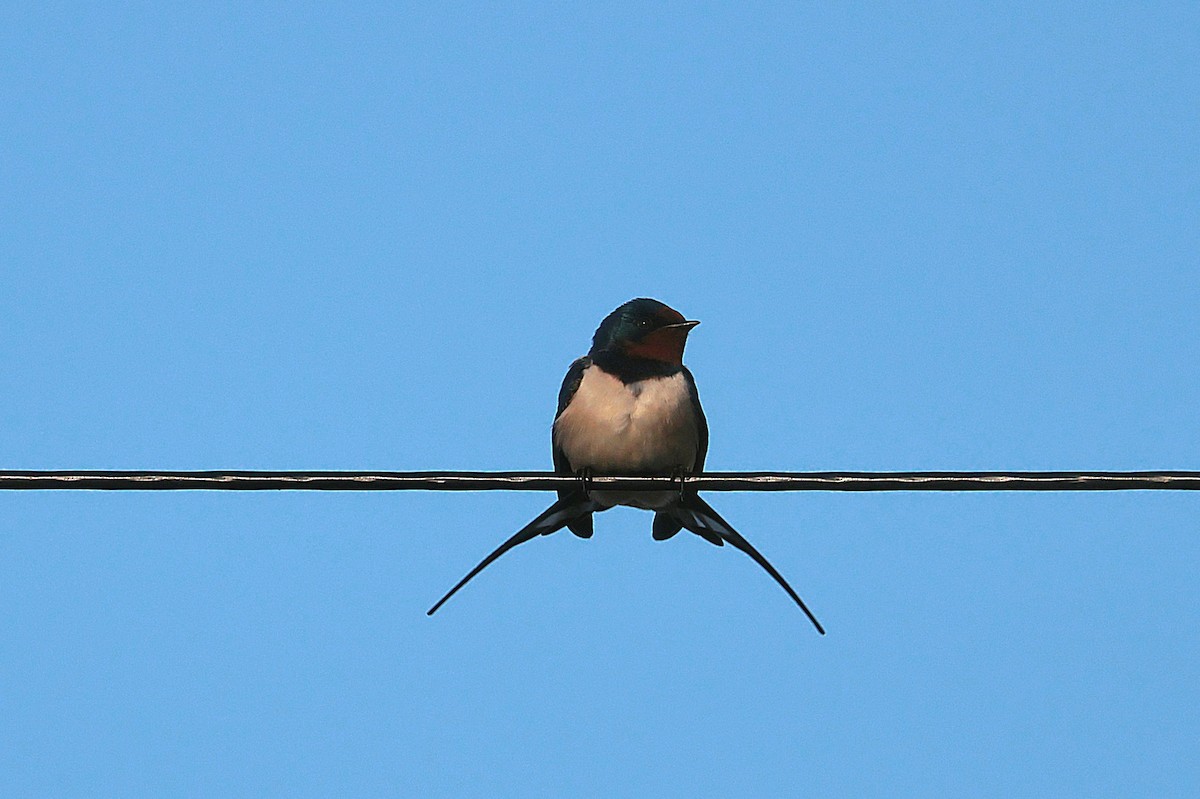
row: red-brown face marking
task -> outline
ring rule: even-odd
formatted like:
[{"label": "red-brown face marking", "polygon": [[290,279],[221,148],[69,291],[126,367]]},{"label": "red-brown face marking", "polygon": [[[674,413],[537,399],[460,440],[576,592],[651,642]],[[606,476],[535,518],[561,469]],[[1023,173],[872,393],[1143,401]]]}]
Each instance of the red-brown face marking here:
[{"label": "red-brown face marking", "polygon": [[644,337],[641,341],[628,343],[625,348],[626,353],[635,357],[651,359],[677,365],[682,364],[682,357],[689,328],[666,328],[653,331]]},{"label": "red-brown face marking", "polygon": [[[687,327],[661,327],[649,333],[636,342],[628,342],[624,348],[626,353],[634,357],[645,358],[675,365],[681,365],[686,338],[691,328]],[[659,325],[675,325],[688,321],[678,312],[669,308],[664,308],[655,316]]]}]

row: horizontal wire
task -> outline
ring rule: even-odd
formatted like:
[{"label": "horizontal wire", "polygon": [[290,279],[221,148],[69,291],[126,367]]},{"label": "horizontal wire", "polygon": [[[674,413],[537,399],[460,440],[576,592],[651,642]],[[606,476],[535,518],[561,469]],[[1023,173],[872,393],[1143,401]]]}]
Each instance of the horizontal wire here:
[{"label": "horizontal wire", "polygon": [[[319,490],[388,491],[392,490],[467,491],[507,490],[548,491],[579,487],[582,478],[539,471],[522,472],[260,471],[60,471],[0,470],[0,490]],[[1076,472],[710,472],[684,478],[689,489],[708,491],[1023,491],[1200,490],[1200,471]],[[625,491],[679,489],[680,477],[596,476],[588,477],[588,487]]]}]

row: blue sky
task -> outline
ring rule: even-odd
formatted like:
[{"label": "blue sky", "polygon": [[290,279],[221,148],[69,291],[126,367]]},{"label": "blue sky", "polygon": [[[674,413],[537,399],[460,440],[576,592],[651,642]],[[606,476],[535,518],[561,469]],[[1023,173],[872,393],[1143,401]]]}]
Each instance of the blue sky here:
[{"label": "blue sky", "polygon": [[[560,378],[606,312],[633,296],[653,296],[702,321],[687,349],[712,429],[710,469],[1199,469],[1200,308],[1200,12],[1193,4],[845,5],[824,4],[312,5],[10,4],[0,11],[0,465],[6,468],[548,469],[548,432]],[[1198,498],[1184,494],[722,494],[709,497],[790,579],[831,632],[823,639],[749,559],[690,537],[651,542],[649,515],[621,508],[598,517],[594,540],[558,535],[516,549],[429,620],[423,611],[486,552],[550,502],[546,494],[92,494],[0,494],[0,792],[16,796],[1195,796],[1199,790]]]}]

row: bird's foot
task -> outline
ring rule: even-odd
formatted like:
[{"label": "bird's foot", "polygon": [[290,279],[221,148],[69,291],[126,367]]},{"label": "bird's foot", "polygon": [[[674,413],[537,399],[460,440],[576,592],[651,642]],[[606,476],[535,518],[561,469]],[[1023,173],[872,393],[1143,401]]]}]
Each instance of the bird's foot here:
[{"label": "bird's foot", "polygon": [[685,493],[686,481],[688,476],[688,472],[683,466],[679,466],[673,469],[671,477],[672,481],[678,481],[679,485],[679,498],[682,503]]},{"label": "bird's foot", "polygon": [[590,467],[585,467],[580,469],[576,473],[576,475],[580,481],[585,496],[590,494],[592,482],[593,472]]}]

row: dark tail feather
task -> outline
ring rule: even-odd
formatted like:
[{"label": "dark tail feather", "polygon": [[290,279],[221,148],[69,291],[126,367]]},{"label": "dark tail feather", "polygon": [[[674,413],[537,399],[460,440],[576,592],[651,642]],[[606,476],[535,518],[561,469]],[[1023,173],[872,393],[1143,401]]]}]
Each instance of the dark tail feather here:
[{"label": "dark tail feather", "polygon": [[568,529],[575,535],[580,538],[587,539],[592,537],[594,532],[593,523],[593,516],[590,511],[572,520],[567,523]]},{"label": "dark tail feather", "polygon": [[[724,540],[710,528],[710,524],[703,519],[691,508],[683,506],[676,506],[669,511],[678,521],[681,525],[715,546],[724,546]],[[700,499],[693,496],[683,501],[686,503]]]},{"label": "dark tail feather", "polygon": [[595,504],[582,493],[577,493],[561,498],[489,554],[445,595],[427,611],[427,615],[432,615],[452,596],[485,568],[515,546],[533,539],[540,535],[548,535],[571,523],[586,513],[590,522],[590,515],[596,508]]},{"label": "dark tail feather", "polygon": [[750,557],[776,581],[802,610],[820,634],[825,635],[825,630],[803,601],[782,576],[756,549],[706,502],[694,493],[685,497],[680,505],[672,509],[672,513],[688,530],[710,541],[716,538],[718,543],[723,539]]},{"label": "dark tail feather", "polygon": [[672,537],[682,529],[682,524],[676,520],[667,512],[656,512],[654,517],[652,529],[652,536],[654,540],[666,540]]}]

